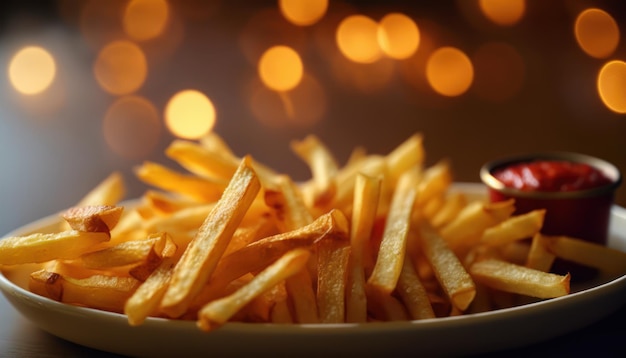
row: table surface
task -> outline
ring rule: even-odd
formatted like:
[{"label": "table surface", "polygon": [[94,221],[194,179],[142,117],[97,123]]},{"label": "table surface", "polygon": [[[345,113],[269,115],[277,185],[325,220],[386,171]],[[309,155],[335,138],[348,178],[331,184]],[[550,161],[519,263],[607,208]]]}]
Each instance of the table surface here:
[{"label": "table surface", "polygon": [[[497,352],[487,355],[493,357],[506,355],[510,357],[543,356],[562,356],[566,355],[571,357],[586,356],[626,356],[626,304],[620,309],[609,316],[584,328],[548,341],[513,351]],[[0,295],[0,357],[118,357],[120,356],[83,347],[63,340],[41,330],[18,313],[2,295]]]}]

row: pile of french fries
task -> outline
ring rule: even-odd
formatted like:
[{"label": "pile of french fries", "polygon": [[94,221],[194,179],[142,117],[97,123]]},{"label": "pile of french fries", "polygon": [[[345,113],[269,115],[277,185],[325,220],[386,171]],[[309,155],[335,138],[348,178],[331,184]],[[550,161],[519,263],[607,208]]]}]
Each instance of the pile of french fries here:
[{"label": "pile of french fries", "polygon": [[30,291],[60,302],[127,314],[129,325],[141,325],[149,316],[196,321],[199,328],[208,332],[228,322],[317,323],[357,323],[435,318],[493,310],[518,304],[520,298],[549,299],[570,293],[570,276],[550,272],[555,259],[559,258],[615,274],[626,273],[626,253],[571,237],[541,235],[545,210],[516,215],[514,200],[493,203],[470,197],[454,188],[450,164],[445,159],[426,167],[422,134],[414,134],[386,155],[371,154],[357,147],[342,167],[322,140],[312,135],[291,143],[291,150],[310,167],[311,178],[301,183],[258,162],[251,156],[238,157],[215,132],[197,141],[175,140],[166,148],[166,155],[181,166],[175,169],[148,161],[138,167],[135,174],[149,187],[137,201],[123,201],[126,187],[120,173],[113,173],[64,214],[57,231],[0,239],[0,264],[5,271],[18,264],[41,263],[40,269],[30,274]]}]

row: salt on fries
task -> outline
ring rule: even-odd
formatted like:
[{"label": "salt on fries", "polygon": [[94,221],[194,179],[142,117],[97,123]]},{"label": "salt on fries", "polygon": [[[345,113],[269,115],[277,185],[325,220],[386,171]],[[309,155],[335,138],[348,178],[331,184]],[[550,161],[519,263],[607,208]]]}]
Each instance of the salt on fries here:
[{"label": "salt on fries", "polygon": [[520,304],[529,298],[548,299],[570,293],[570,275],[549,272],[557,257],[619,276],[626,271],[626,253],[571,237],[547,236],[541,233],[545,211],[539,210],[516,216],[514,200],[493,203],[472,199],[452,188],[452,169],[447,159],[426,167],[422,134],[414,134],[386,155],[369,154],[357,147],[342,167],[322,141],[313,135],[291,143],[291,149],[310,169],[311,179],[299,183],[248,156],[238,157],[215,132],[197,141],[174,140],[165,153],[182,167],[185,172],[147,161],[138,167],[136,175],[151,187],[133,205],[123,206],[124,182],[118,173],[111,174],[75,205],[61,215],[64,220],[55,232],[4,238],[0,243],[0,264],[6,271],[17,265],[37,263],[41,266],[30,275],[30,291],[61,302],[127,314],[129,325],[141,325],[149,316],[196,321],[199,329],[211,331],[229,322],[328,323],[415,320],[465,314]]}]

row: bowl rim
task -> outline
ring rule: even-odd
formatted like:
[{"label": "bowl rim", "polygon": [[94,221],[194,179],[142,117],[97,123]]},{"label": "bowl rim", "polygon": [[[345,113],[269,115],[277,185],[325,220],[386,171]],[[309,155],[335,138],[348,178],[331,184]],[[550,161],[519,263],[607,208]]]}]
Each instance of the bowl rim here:
[{"label": "bowl rim", "polygon": [[[619,169],[613,164],[603,159],[588,155],[574,152],[558,151],[548,151],[502,157],[485,163],[480,169],[479,175],[481,180],[489,189],[511,197],[518,197],[542,199],[571,199],[595,197],[611,194],[620,186],[622,179],[622,175]],[[589,189],[564,192],[532,191],[526,191],[506,186],[492,174],[497,169],[518,163],[530,162],[535,160],[561,160],[570,162],[587,164],[601,171],[613,181],[609,184]]]}]

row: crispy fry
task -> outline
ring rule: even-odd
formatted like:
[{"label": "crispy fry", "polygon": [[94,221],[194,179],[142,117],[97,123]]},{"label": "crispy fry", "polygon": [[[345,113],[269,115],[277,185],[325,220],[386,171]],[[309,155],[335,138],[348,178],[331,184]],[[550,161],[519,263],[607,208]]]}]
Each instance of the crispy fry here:
[{"label": "crispy fry", "polygon": [[156,163],[147,161],[135,170],[136,175],[143,181],[158,188],[189,197],[190,198],[208,203],[217,201],[221,196],[226,187],[228,181],[203,178],[193,175],[182,174]]},{"label": "crispy fry", "polygon": [[348,242],[343,242],[339,240],[322,240],[317,244],[318,254],[318,280],[317,299],[320,321],[324,323],[340,323],[345,322],[345,296],[347,273],[348,261],[350,253],[350,247]]},{"label": "crispy fry", "polygon": [[568,294],[570,289],[569,286],[570,278],[569,274],[563,276],[532,269],[522,266],[495,259],[487,259],[489,260],[478,261],[471,265],[469,270],[474,278],[485,285],[502,291],[540,298],[552,298],[562,296]]},{"label": "crispy fry", "polygon": [[386,156],[389,178],[392,183],[397,182],[402,175],[408,170],[416,167],[420,168],[423,164],[425,155],[423,144],[423,137],[421,133],[416,133],[407,139]]},{"label": "crispy fry", "polygon": [[413,207],[416,199],[416,191],[418,176],[415,171],[410,170],[404,173],[400,179],[393,197],[386,224],[376,261],[373,271],[368,279],[367,284],[380,290],[388,294],[394,290],[400,275],[406,251],[406,245],[411,219]]},{"label": "crispy fry", "polygon": [[545,214],[545,210],[535,210],[524,214],[512,216],[497,224],[486,229],[482,235],[481,242],[490,245],[503,245],[514,241],[533,237],[540,230],[543,225]]},{"label": "crispy fry", "polygon": [[141,325],[148,316],[154,315],[158,311],[160,303],[167,289],[175,263],[174,259],[168,259],[163,261],[159,265],[144,282],[139,285],[133,294],[129,297],[124,306],[124,312],[128,317],[129,324],[133,326]]},{"label": "crispy fry", "polygon": [[223,298],[210,302],[201,309],[199,313],[198,325],[202,330],[209,331],[223,324],[239,310],[256,297],[272,287],[296,273],[304,268],[310,256],[310,251],[303,249],[295,249],[285,254],[278,260],[266,268],[251,280],[249,284],[243,286],[232,294]]},{"label": "crispy fry", "polygon": [[291,298],[292,303],[294,310],[294,315],[293,319],[297,322],[302,324],[309,323],[319,323],[318,308],[317,306],[316,295],[314,291],[310,276],[306,270],[302,270],[286,279],[286,289]]},{"label": "crispy fry", "polygon": [[564,236],[549,236],[543,235],[543,239],[548,250],[555,255],[560,258],[590,267],[595,268],[607,273],[622,274],[626,273],[626,253],[603,245],[575,238]]},{"label": "crispy fry", "polygon": [[96,275],[85,278],[78,279],[44,271],[35,271],[31,276],[31,281],[28,286],[33,290],[40,294],[44,294],[49,298],[65,303],[89,307],[116,312],[122,312],[124,304],[134,291],[139,284],[134,278]]},{"label": "crispy fry", "polygon": [[451,192],[445,197],[443,205],[439,209],[432,217],[430,220],[430,224],[435,228],[439,229],[454,219],[459,213],[467,204],[467,199],[465,195],[461,192]]},{"label": "crispy fry", "polygon": [[447,241],[451,248],[455,250],[470,247],[478,243],[483,233],[486,229],[495,225],[503,221],[512,215],[514,211],[514,199],[493,203],[477,202],[473,202],[464,207],[455,219],[440,229],[441,236]]},{"label": "crispy fry", "polygon": [[435,315],[426,290],[420,280],[413,265],[411,258],[407,256],[404,261],[402,271],[398,281],[397,291],[407,310],[411,318],[415,320],[431,318],[435,318]]},{"label": "crispy fry", "polygon": [[291,141],[291,148],[310,168],[312,174],[313,206],[323,206],[330,202],[334,197],[336,190],[336,176],[339,169],[335,158],[324,144],[315,135],[309,135],[301,141]]},{"label": "crispy fry", "polygon": [[219,200],[200,228],[197,234],[188,246],[176,266],[170,284],[162,302],[162,310],[171,317],[179,317],[184,313],[196,294],[200,291],[212,273],[226,248],[229,241],[260,189],[260,184],[256,175],[249,165],[249,158],[244,158],[228,186]]},{"label": "crispy fry", "polygon": [[224,287],[233,280],[247,273],[258,271],[288,251],[297,248],[310,248],[317,242],[326,238],[340,239],[347,238],[349,227],[347,218],[339,210],[334,210],[321,216],[311,224],[289,232],[279,234],[256,241],[241,249],[221,259],[209,284],[218,288]]},{"label": "crispy fry", "polygon": [[367,319],[367,307],[365,283],[365,271],[364,264],[365,256],[370,254],[365,252],[369,247],[369,242],[376,217],[380,192],[381,180],[360,173],[356,178],[353,209],[352,214],[352,225],[350,233],[350,238],[351,252],[348,271],[346,299],[346,322],[365,322]]},{"label": "crispy fry", "polygon": [[549,250],[544,235],[539,233],[534,235],[532,240],[530,249],[527,258],[525,265],[526,267],[546,272],[549,272],[555,260],[556,255]]},{"label": "crispy fry", "polygon": [[28,263],[40,263],[56,259],[72,259],[92,250],[99,244],[109,240],[109,234],[100,232],[82,232],[74,230],[69,230],[56,233],[35,233],[27,236],[9,237],[0,240],[0,262],[5,265],[12,265]]},{"label": "crispy fry", "polygon": [[448,247],[447,242],[432,229],[425,224],[421,225],[421,240],[423,251],[445,293],[456,308],[462,311],[466,310],[471,303],[476,293],[475,286],[472,278],[452,250]]},{"label": "crispy fry", "polygon": [[101,232],[109,234],[112,229],[117,225],[123,211],[123,207],[119,207],[107,205],[96,205],[92,206],[83,206],[71,208],[62,213],[62,216],[69,225],[71,229],[86,232]]},{"label": "crispy fry", "polygon": [[313,221],[313,217],[305,205],[300,191],[291,178],[285,175],[277,176],[276,184],[277,186],[276,190],[265,190],[265,203],[272,209],[277,221],[278,228],[283,232],[290,231],[309,224]]},{"label": "crispy fry", "polygon": [[239,160],[233,156],[231,152],[224,152],[223,147],[217,148],[211,148],[198,143],[179,139],[172,142],[166,149],[166,155],[191,172],[203,177],[225,180],[229,180],[235,172],[238,166]]}]

